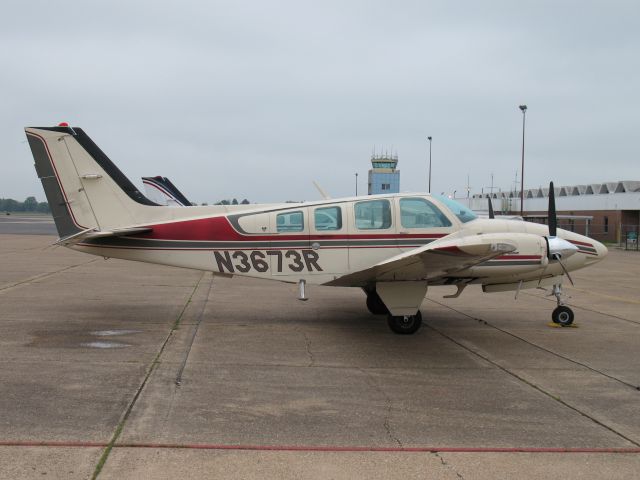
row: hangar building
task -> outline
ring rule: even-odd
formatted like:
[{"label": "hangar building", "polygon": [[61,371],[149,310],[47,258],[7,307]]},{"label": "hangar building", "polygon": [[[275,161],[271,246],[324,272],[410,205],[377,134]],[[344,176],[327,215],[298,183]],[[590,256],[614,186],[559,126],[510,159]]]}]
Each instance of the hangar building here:
[{"label": "hangar building", "polygon": [[[583,185],[555,186],[556,207],[558,215],[558,227],[584,234],[601,241],[622,243],[630,233],[637,238],[640,221],[640,181],[618,181]],[[520,191],[490,193],[488,194],[475,194],[470,200],[470,208],[479,211],[488,211],[487,197],[491,197],[494,209],[508,215],[520,215]],[[549,188],[524,189],[524,216],[526,220],[546,223],[547,215]]]}]

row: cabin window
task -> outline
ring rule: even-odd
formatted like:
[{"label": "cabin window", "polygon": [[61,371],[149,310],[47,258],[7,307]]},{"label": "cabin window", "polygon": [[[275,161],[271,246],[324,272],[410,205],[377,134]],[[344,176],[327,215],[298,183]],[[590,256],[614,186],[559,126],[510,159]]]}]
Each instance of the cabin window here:
[{"label": "cabin window", "polygon": [[359,202],[354,205],[355,215],[355,220],[356,228],[364,230],[373,229],[388,229],[391,225],[391,211],[390,202],[387,200],[372,200],[370,201]]},{"label": "cabin window", "polygon": [[299,211],[292,212],[282,213],[277,215],[277,232],[298,232],[303,231],[304,227],[304,219],[303,212]]},{"label": "cabin window", "polygon": [[403,228],[429,228],[448,227],[452,224],[443,213],[434,205],[426,200],[421,198],[402,198],[400,201],[401,223]]},{"label": "cabin window", "polygon": [[342,216],[340,207],[325,207],[321,208],[317,208],[314,213],[314,217],[315,229],[319,231],[338,230],[342,229]]}]

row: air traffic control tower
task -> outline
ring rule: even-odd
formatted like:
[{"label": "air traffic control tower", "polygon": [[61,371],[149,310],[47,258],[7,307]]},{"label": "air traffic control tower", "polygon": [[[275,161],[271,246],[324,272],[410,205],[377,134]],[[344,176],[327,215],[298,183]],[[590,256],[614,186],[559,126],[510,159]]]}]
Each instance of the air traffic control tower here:
[{"label": "air traffic control tower", "polygon": [[391,154],[373,154],[371,157],[372,168],[368,173],[368,195],[374,194],[399,193],[400,175],[400,171],[396,169],[398,161],[398,156]]}]

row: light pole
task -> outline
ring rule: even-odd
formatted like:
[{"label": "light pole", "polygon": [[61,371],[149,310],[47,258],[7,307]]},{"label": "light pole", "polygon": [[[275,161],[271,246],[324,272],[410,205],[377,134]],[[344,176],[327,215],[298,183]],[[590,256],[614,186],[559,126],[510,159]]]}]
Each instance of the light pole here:
[{"label": "light pole", "polygon": [[358,173],[355,173],[355,195],[357,198],[358,194],[358,180],[357,182],[358,177]]},{"label": "light pole", "polygon": [[520,212],[520,217],[524,218],[523,212],[524,202],[524,166],[525,132],[525,126],[527,105],[520,105],[519,108],[522,111],[523,115],[522,143],[521,171],[521,190],[520,195],[521,199]]},{"label": "light pole", "polygon": [[428,135],[429,147],[429,166],[428,185],[428,193],[431,193],[431,171],[432,163],[431,158],[432,160],[431,153],[432,137]]}]

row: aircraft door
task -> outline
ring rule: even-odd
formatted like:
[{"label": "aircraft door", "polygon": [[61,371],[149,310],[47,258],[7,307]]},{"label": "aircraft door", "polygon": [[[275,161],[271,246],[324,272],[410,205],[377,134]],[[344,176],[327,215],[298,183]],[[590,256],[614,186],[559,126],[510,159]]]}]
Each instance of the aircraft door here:
[{"label": "aircraft door", "polygon": [[310,208],[311,236],[311,253],[307,254],[312,258],[317,259],[314,269],[308,273],[315,274],[346,274],[349,270],[348,240],[349,226],[346,207],[349,204],[324,205]]},{"label": "aircraft door", "polygon": [[392,257],[400,253],[398,248],[397,217],[394,211],[393,198],[376,198],[372,199],[353,202],[350,206],[351,210],[350,214],[349,265],[351,271],[356,271],[370,267],[384,260]]},{"label": "aircraft door", "polygon": [[270,213],[271,236],[269,250],[265,253],[269,256],[271,275],[276,276],[292,276],[299,279],[313,271],[317,265],[317,260],[312,252],[310,241],[309,209],[305,207],[292,207],[291,209],[274,211]]}]

